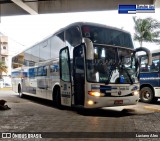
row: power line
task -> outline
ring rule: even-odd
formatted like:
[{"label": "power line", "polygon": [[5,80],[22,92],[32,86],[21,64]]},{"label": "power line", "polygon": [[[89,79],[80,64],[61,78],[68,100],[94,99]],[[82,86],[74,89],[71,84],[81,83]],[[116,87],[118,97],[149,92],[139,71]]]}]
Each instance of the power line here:
[{"label": "power line", "polygon": [[1,36],[6,36],[13,41],[22,46],[27,46],[17,41],[11,37],[7,35],[4,33],[0,32],[0,36],[3,35]]}]

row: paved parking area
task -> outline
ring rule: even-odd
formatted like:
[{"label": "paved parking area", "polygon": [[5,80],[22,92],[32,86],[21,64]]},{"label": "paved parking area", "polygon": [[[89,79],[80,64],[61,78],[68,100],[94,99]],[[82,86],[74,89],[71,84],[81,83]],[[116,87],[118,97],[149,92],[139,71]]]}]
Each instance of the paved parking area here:
[{"label": "paved parking area", "polygon": [[[50,101],[35,98],[27,97],[23,99],[19,98],[18,95],[11,91],[0,91],[0,99],[4,99],[8,102],[6,104],[11,108],[10,110],[0,111],[0,133],[9,132],[16,132],[21,133],[32,132],[39,133],[45,132],[46,136],[53,137],[53,136],[56,138],[36,139],[29,139],[32,140],[68,140],[72,141],[79,140],[93,140],[91,141],[115,140],[119,141],[120,140],[126,141],[131,140],[135,141],[148,140],[160,140],[156,137],[148,138],[139,138],[141,137],[133,138],[102,138],[105,134],[111,137],[114,132],[116,134],[120,133],[120,136],[125,137],[125,135],[129,136],[131,133],[131,137],[134,136],[133,132],[141,133],[139,132],[146,132],[146,134],[150,134],[152,132],[157,133],[160,139],[160,134],[158,133],[160,130],[160,114],[158,110],[160,106],[160,101],[155,104],[149,104],[139,103],[138,105],[122,107],[114,108],[106,108],[94,110],[77,110],[69,108],[65,108],[64,110],[60,110],[52,106],[52,102]],[[147,109],[145,106],[152,107]],[[2,139],[7,141],[10,139]],[[45,137],[44,133],[42,137]],[[91,138],[92,135],[95,138]],[[84,134],[87,132],[88,135]],[[14,140],[13,138],[9,140]],[[72,136],[72,138],[68,137]],[[60,138],[58,137],[63,136]]]}]

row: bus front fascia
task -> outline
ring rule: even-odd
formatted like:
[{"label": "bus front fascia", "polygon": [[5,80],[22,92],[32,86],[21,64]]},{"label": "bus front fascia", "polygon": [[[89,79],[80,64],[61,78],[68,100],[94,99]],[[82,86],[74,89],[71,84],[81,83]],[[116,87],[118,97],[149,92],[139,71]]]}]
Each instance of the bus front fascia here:
[{"label": "bus front fascia", "polygon": [[[131,80],[131,83],[125,84],[121,83],[115,84],[105,83],[97,83],[91,82],[86,84],[86,93],[88,93],[88,97],[86,94],[86,98],[85,107],[90,108],[108,106],[118,106],[113,103],[119,101],[121,102],[122,99],[123,103],[120,103],[121,106],[126,105],[133,105],[137,104],[139,97],[139,84],[138,82],[134,83]],[[84,42],[86,47],[86,60],[94,60],[94,46],[92,41],[88,38],[84,38]],[[152,56],[151,51],[144,47],[140,47],[133,50],[133,54],[132,55],[136,57],[136,53],[138,53],[142,51],[145,52],[148,58],[148,60],[147,62],[149,66],[152,62]],[[112,96],[106,95],[110,92],[107,90],[106,90],[107,92],[105,94],[100,91],[102,90],[100,90],[102,86],[107,89],[109,88],[111,87],[111,90],[110,95]],[[137,68],[136,70],[138,70],[140,62],[138,62],[135,64]],[[117,91],[116,94],[113,89],[113,88],[118,90]],[[117,62],[119,62],[119,56],[118,54]],[[122,89],[127,88],[128,86],[128,90],[126,89],[124,90]],[[138,61],[137,58],[136,60]],[[130,76],[129,78],[131,79]],[[127,102],[128,101],[130,102]]]}]

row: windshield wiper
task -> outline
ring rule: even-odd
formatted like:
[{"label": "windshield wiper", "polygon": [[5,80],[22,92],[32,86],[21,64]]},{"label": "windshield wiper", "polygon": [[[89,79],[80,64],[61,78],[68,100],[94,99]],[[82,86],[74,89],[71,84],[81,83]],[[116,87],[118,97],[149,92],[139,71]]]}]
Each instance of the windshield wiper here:
[{"label": "windshield wiper", "polygon": [[122,68],[126,73],[129,78],[129,79],[131,83],[132,85],[133,83],[133,81],[130,75],[127,70],[124,66],[123,64]]},{"label": "windshield wiper", "polygon": [[[116,70],[116,67],[115,66],[111,68],[108,76],[108,79],[105,84],[109,84],[110,81],[114,70]],[[124,66],[121,66],[123,67],[118,69],[123,69],[129,78],[129,79],[132,85],[133,83],[133,81],[130,75],[127,70]]]},{"label": "windshield wiper", "polygon": [[110,73],[109,71],[108,79],[105,84],[109,84],[113,71],[117,69],[116,68],[115,66],[111,66]]},{"label": "windshield wiper", "polygon": [[115,57],[115,61],[116,61],[114,65],[112,65],[108,76],[108,81],[107,79],[106,84],[109,84],[110,80],[112,76],[113,71],[117,69],[115,68],[118,67],[119,63],[119,59],[120,61],[119,57],[118,48],[116,48],[115,51],[116,52]]}]

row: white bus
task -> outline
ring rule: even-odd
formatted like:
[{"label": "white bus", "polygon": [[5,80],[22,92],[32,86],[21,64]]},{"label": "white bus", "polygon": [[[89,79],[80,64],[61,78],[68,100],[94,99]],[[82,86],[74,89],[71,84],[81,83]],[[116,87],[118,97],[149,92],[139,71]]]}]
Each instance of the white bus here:
[{"label": "white bus", "polygon": [[79,23],[74,23],[60,30],[51,36],[34,45],[28,49],[13,57],[12,64],[13,71],[18,68],[22,70],[21,81],[15,84],[14,76],[12,80],[14,90],[20,94],[20,96],[27,95],[38,97],[51,100],[58,106],[75,106],[87,108],[97,108],[113,106],[132,105],[137,103],[139,98],[139,82],[138,78],[139,74],[139,65],[136,53],[140,51],[145,51],[148,57],[148,62],[150,65],[151,59],[150,51],[142,47],[134,49],[130,35],[128,32],[115,28],[99,24],[92,23],[78,22]]}]

